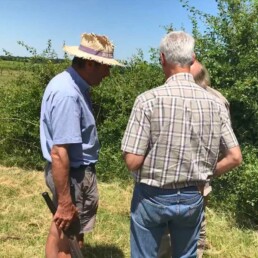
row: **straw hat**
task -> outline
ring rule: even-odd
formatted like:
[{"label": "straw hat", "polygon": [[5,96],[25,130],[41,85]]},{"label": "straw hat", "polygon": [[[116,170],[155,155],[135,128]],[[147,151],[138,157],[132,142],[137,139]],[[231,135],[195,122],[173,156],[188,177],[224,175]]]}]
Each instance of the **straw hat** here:
[{"label": "straw hat", "polygon": [[124,66],[124,65],[120,63],[113,58],[114,48],[114,46],[106,36],[102,35],[97,35],[93,33],[85,33],[81,35],[81,42],[79,46],[64,46],[63,49],[65,52],[69,54],[77,57],[96,61],[96,62],[105,64],[110,65]]}]

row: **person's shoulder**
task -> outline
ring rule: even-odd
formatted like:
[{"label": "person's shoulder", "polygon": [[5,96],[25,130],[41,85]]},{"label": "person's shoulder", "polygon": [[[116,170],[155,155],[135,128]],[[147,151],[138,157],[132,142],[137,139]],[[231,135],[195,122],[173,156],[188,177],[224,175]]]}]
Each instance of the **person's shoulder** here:
[{"label": "person's shoulder", "polygon": [[229,103],[227,99],[217,90],[211,87],[207,86],[206,90],[213,95],[218,98],[222,101],[224,105],[229,106]]},{"label": "person's shoulder", "polygon": [[52,78],[49,82],[47,86],[47,87],[51,86],[49,87],[55,87],[56,85],[63,84],[69,84],[71,80],[71,77],[67,71],[62,71],[64,72],[59,73]]},{"label": "person's shoulder", "polygon": [[160,92],[163,90],[165,85],[160,85],[162,86],[158,86],[154,88],[147,90],[144,92],[138,95],[137,99],[141,100],[143,102],[152,100],[158,97]]},{"label": "person's shoulder", "polygon": [[76,97],[77,95],[77,93],[73,85],[74,83],[71,77],[68,72],[64,71],[63,71],[52,78],[47,86],[46,90],[46,94],[50,94],[54,95],[59,98],[62,97]]},{"label": "person's shoulder", "polygon": [[218,91],[210,87],[208,87],[205,89],[207,93],[212,100],[214,104],[218,109],[219,113],[223,113],[229,115],[229,103],[225,97]]}]

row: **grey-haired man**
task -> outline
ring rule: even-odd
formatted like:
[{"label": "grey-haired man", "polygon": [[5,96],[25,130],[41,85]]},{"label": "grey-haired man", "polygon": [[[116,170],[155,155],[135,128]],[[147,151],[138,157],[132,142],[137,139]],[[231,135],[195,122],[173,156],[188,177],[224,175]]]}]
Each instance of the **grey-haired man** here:
[{"label": "grey-haired man", "polygon": [[[218,91],[210,87],[211,84],[209,74],[206,68],[199,61],[195,60],[190,69],[190,73],[192,74],[196,84],[200,85],[204,89],[218,98],[218,101],[222,101],[228,111],[230,116],[229,109],[229,103],[227,99]],[[207,245],[206,234],[206,219],[204,213],[203,219],[201,225],[200,233],[198,241],[197,258],[202,258],[205,249]],[[158,258],[168,258],[172,256],[171,249],[171,243],[170,236],[168,232],[163,235],[162,239],[158,254]],[[203,193],[204,201],[204,209],[207,204],[208,200],[208,196],[212,189],[210,183],[206,183],[204,187]],[[220,159],[223,157],[226,151],[222,144],[221,146],[219,158]]]},{"label": "grey-haired man", "polygon": [[[190,72],[190,67],[194,60],[194,40],[189,34],[179,31],[170,33],[163,38],[160,48],[161,63],[166,79],[166,84],[148,91],[138,96],[134,104],[131,114],[122,142],[122,149],[125,161],[129,170],[133,171],[136,183],[134,189],[131,207],[131,257],[137,258],[144,257],[156,257],[162,237],[167,227],[172,235],[172,247],[173,257],[196,257],[197,244],[203,213],[203,197],[201,193],[202,189],[212,175],[218,176],[240,164],[242,159],[239,146],[231,126],[227,111],[222,103],[218,102],[216,98],[196,84]],[[217,163],[219,147],[222,142],[227,148],[226,157]]]}]

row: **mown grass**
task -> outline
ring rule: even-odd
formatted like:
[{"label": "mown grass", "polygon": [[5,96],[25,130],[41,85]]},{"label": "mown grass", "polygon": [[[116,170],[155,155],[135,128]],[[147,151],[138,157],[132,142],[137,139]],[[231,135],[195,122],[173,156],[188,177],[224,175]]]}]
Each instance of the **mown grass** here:
[{"label": "mown grass", "polygon": [[4,60],[0,59],[0,73],[2,69],[3,70],[20,70],[20,68],[26,66],[27,64],[28,63],[24,61],[12,60]]},{"label": "mown grass", "polygon": [[[1,198],[0,207],[0,257],[4,258],[17,257],[44,257],[44,246],[50,220],[51,216],[40,194],[47,189],[44,182],[43,173],[32,171],[27,171],[16,168],[10,168],[0,167],[0,194]],[[132,183],[124,184],[117,182],[108,184],[101,182],[99,184],[100,198],[100,204],[96,226],[93,232],[87,235],[85,241],[87,246],[84,250],[85,257],[90,258],[125,258],[130,257],[129,250],[129,211],[132,189]],[[212,249],[207,250],[204,257],[230,258],[253,258],[258,257],[258,234],[253,230],[246,230],[237,228],[233,217],[208,208],[207,211],[207,219],[208,223],[207,227],[208,239]]]},{"label": "mown grass", "polygon": [[1,71],[0,69],[0,79],[1,77],[0,84],[0,89],[2,90],[6,88],[13,80],[17,78],[20,73],[19,71],[4,69],[6,70]]},{"label": "mown grass", "polygon": [[[0,167],[0,194],[1,198],[0,207],[0,258],[21,257],[44,257],[44,247],[49,225],[51,219],[51,215],[41,196],[42,192],[48,190],[45,185],[43,173],[32,171],[26,171],[15,168],[10,168]],[[87,245],[84,251],[86,257],[94,258],[97,257],[112,257],[116,258],[129,257],[129,206],[131,194],[131,183],[123,186],[118,183],[109,184],[99,183],[100,199],[100,203],[97,224],[93,232],[86,236],[86,241]]]},{"label": "mown grass", "polygon": [[[5,88],[5,87],[9,85],[9,83],[14,82],[17,78],[18,80],[18,76],[23,74],[25,72],[25,68],[27,65],[26,63],[22,62],[15,61],[1,60],[0,58],[0,79],[1,77],[0,84],[0,88],[1,90]],[[28,72],[27,73],[28,75]]]}]

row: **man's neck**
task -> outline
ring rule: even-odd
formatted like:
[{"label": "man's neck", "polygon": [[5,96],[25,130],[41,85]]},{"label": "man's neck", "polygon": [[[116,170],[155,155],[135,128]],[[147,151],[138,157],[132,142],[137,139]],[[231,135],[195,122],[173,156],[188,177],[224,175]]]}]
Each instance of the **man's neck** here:
[{"label": "man's neck", "polygon": [[85,68],[81,69],[78,68],[74,66],[72,66],[74,69],[86,83],[90,86],[91,86],[90,80],[88,76],[88,73],[86,73],[86,69]]},{"label": "man's neck", "polygon": [[182,66],[172,65],[174,66],[170,66],[168,70],[163,72],[165,72],[165,75],[166,79],[167,79],[172,76],[179,73],[190,73],[190,66],[180,67]]}]

